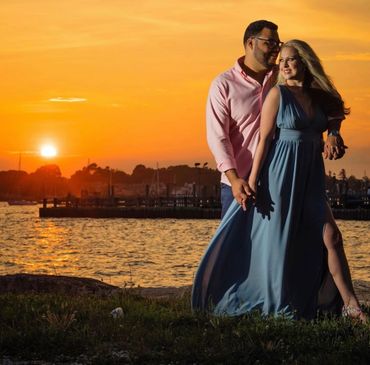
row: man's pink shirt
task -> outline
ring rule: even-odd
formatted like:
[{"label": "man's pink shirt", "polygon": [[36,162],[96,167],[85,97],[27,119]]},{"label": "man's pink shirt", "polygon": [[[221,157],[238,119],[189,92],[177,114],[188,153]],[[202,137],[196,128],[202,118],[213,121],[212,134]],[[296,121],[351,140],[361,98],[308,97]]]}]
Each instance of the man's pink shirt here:
[{"label": "man's pink shirt", "polygon": [[246,178],[250,172],[259,137],[259,130],[262,105],[265,98],[271,88],[275,83],[275,71],[271,71],[267,73],[262,85],[245,73],[239,63],[244,63],[244,57],[240,57],[235,64],[234,67],[218,76],[212,83],[209,92],[206,111],[207,131],[207,141],[216,161],[218,170],[222,173],[221,182],[230,185],[230,184],[224,172],[230,169],[236,168],[239,177]]}]

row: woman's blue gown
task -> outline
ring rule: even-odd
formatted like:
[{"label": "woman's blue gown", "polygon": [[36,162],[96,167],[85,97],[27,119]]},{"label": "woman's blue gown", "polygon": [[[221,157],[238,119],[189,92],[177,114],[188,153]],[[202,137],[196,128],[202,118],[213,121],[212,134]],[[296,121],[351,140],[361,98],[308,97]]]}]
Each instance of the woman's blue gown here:
[{"label": "woman's blue gown", "polygon": [[283,314],[295,318],[314,318],[319,310],[328,311],[338,311],[342,303],[327,267],[327,253],[323,240],[323,233],[327,201],[325,191],[325,175],[322,154],[322,132],[327,129],[327,118],[318,106],[315,110],[314,116],[309,118],[288,88],[279,85],[280,99],[276,133],[260,175],[257,200],[255,204],[249,203],[246,211],[234,200],[221,222],[202,259],[195,277],[192,294],[192,309],[210,312],[217,315],[238,316],[254,310],[273,315]]}]

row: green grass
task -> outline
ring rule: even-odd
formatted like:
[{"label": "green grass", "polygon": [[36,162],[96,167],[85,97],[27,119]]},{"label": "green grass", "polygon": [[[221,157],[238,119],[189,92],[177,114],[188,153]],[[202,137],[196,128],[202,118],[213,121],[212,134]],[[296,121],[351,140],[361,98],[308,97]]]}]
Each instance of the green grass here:
[{"label": "green grass", "polygon": [[[16,295],[10,294],[0,295],[0,361],[5,358],[49,361],[59,363],[120,364],[304,364],[370,364],[370,326],[352,323],[348,320],[326,318],[314,321],[294,321],[282,318],[273,318],[263,319],[257,313],[241,318],[222,318],[192,314],[189,307],[190,297],[186,296],[182,298],[162,300],[156,299],[146,299],[128,292],[104,298],[89,296],[72,297],[67,295],[33,294]],[[124,317],[115,319],[110,314],[111,310],[122,306],[124,313]]]}]

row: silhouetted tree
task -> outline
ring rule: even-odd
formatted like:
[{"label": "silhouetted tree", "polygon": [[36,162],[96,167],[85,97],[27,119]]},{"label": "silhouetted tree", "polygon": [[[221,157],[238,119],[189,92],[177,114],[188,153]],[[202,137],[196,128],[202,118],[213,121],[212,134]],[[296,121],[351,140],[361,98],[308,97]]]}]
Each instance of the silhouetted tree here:
[{"label": "silhouetted tree", "polygon": [[345,169],[341,169],[338,174],[339,181],[340,180],[346,180],[346,173]]}]

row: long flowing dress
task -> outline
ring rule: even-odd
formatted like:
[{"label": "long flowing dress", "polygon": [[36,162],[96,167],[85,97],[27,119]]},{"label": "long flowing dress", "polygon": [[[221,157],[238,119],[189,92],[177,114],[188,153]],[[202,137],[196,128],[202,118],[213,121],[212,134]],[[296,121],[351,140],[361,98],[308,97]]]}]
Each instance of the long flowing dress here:
[{"label": "long flowing dress", "polygon": [[327,127],[327,118],[319,107],[315,107],[315,114],[310,119],[288,88],[280,85],[280,103],[276,121],[277,126],[275,136],[259,177],[257,200],[255,204],[249,202],[246,211],[234,200],[221,222],[202,259],[195,277],[192,294],[192,309],[208,311],[216,315],[238,316],[257,309],[263,314],[277,315],[282,314],[296,318],[314,318],[319,310],[338,311],[341,305],[339,294],[328,271],[327,262],[327,253],[323,240],[323,231],[325,223],[325,210],[327,202],[325,191],[325,175],[322,154],[322,133]]}]

